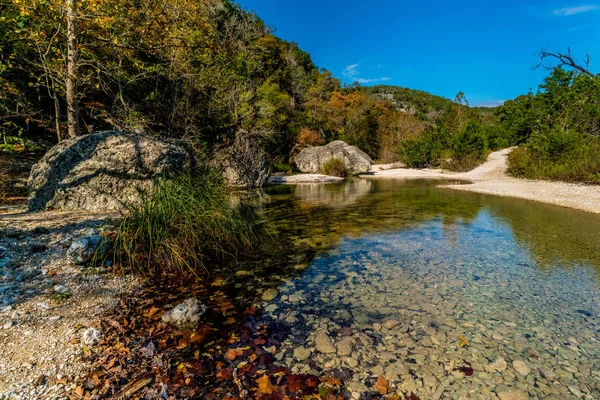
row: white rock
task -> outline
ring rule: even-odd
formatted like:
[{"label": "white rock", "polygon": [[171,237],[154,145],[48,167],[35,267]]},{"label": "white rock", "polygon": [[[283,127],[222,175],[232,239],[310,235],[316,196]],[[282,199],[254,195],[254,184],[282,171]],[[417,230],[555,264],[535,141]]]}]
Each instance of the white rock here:
[{"label": "white rock", "polygon": [[98,330],[94,328],[88,328],[83,332],[81,340],[83,344],[91,346],[98,344],[102,337],[102,333]]},{"label": "white rock", "polygon": [[206,312],[207,308],[196,299],[190,298],[181,303],[166,313],[162,317],[162,321],[180,328],[193,327],[198,324],[202,315]]}]

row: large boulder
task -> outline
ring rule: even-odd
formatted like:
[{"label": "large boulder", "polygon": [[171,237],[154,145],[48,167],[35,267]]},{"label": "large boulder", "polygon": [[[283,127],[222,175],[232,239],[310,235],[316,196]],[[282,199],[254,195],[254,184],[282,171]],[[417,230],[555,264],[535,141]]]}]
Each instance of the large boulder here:
[{"label": "large boulder", "polygon": [[266,183],[270,172],[268,156],[261,146],[257,138],[246,131],[240,129],[237,133],[232,144],[219,147],[213,153],[209,164],[220,171],[223,177],[229,186],[239,188],[250,188],[261,187]]},{"label": "large boulder", "polygon": [[149,190],[158,177],[170,177],[182,173],[191,173],[195,162],[194,151],[183,142],[178,140],[163,140],[146,135],[107,131],[64,140],[54,147],[32,168],[28,184],[29,194],[29,211],[56,210],[71,210],[106,211],[122,209],[123,202],[134,201],[138,196],[138,190]]},{"label": "large boulder", "polygon": [[353,174],[365,173],[370,171],[373,160],[365,153],[356,147],[349,145],[342,141],[334,141],[324,146],[308,147],[301,151],[295,158],[296,165],[301,172],[314,174],[320,173],[323,165],[331,159],[336,158],[342,159],[346,166],[348,173]]}]

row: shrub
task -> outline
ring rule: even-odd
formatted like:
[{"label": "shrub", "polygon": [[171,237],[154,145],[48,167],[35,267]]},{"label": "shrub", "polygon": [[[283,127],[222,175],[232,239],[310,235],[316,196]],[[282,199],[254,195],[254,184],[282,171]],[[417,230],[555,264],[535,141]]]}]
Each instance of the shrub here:
[{"label": "shrub", "polygon": [[207,260],[212,257],[221,258],[235,254],[238,250],[251,246],[255,239],[255,229],[257,222],[252,213],[239,207],[233,207],[231,199],[220,177],[215,172],[209,172],[198,178],[181,177],[171,181],[160,181],[149,194],[145,194],[140,191],[140,201],[127,204],[128,212],[120,223],[118,231],[114,239],[113,254],[115,261],[123,268],[146,274],[160,274],[190,271],[196,274],[200,269],[208,273]]},{"label": "shrub", "polygon": [[509,156],[509,173],[515,176],[530,179],[545,179],[596,184],[600,184],[600,139],[592,136],[555,131],[544,134],[537,134],[530,139],[527,144],[514,150]]},{"label": "shrub", "polygon": [[404,163],[408,166],[414,168],[422,168],[439,166],[442,156],[443,150],[447,148],[448,140],[448,136],[445,130],[434,128],[428,128],[422,135],[416,138],[407,140],[400,144],[397,151]]},{"label": "shrub", "polygon": [[325,175],[335,176],[340,177],[345,177],[348,175],[344,159],[338,158],[332,158],[327,161],[321,166],[321,173]]}]

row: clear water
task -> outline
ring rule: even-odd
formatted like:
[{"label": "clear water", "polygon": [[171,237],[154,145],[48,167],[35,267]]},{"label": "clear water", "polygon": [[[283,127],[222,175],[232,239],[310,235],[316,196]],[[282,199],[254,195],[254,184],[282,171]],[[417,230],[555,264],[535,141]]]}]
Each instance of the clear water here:
[{"label": "clear water", "polygon": [[[389,392],[407,396],[413,393],[423,399],[505,399],[538,398],[543,399],[600,398],[600,216],[532,202],[460,192],[434,187],[439,182],[355,180],[337,185],[269,187],[262,199],[263,213],[276,233],[270,238],[312,251],[310,258],[286,255],[297,262],[292,273],[264,272],[284,280],[278,287],[279,297],[265,304],[264,319],[273,321],[289,333],[277,354],[279,361],[297,372],[323,372],[343,375],[356,399],[381,375],[390,381]],[[324,353],[314,340],[325,333],[334,349]],[[308,359],[293,354],[300,347],[311,353]]]}]

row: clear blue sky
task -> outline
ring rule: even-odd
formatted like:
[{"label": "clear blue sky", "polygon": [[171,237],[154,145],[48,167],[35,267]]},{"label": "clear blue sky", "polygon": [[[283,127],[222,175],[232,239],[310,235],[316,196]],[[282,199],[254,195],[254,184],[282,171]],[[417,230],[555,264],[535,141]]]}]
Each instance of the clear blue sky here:
[{"label": "clear blue sky", "polygon": [[554,2],[505,0],[499,1],[451,1],[443,0],[415,1],[381,0],[377,1],[343,0],[238,0],[239,4],[255,12],[276,30],[277,35],[287,40],[299,43],[300,47],[311,54],[316,64],[331,71],[335,76],[348,83],[357,80],[366,85],[382,83],[423,90],[450,98],[462,90],[473,105],[492,105],[528,92],[530,88],[536,89],[546,72],[532,69],[539,60],[535,54],[542,48],[565,51],[570,46],[574,54],[583,60],[586,53],[590,53],[592,70],[600,73],[600,0],[586,2],[563,0]]}]

